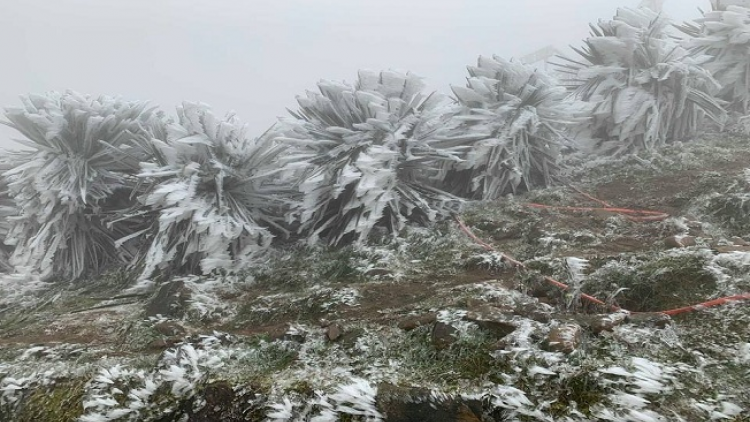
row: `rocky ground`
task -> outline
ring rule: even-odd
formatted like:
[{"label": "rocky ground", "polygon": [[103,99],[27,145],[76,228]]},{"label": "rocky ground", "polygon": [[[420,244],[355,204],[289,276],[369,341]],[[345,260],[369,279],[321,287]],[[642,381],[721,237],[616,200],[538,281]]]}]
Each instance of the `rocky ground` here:
[{"label": "rocky ground", "polygon": [[[410,229],[400,239],[378,238],[370,246],[333,249],[292,246],[276,251],[264,266],[242,276],[176,278],[155,283],[136,282],[127,271],[117,270],[84,281],[47,283],[5,277],[0,286],[0,420],[7,421],[505,421],[750,421],[750,302],[739,302],[670,317],[657,312],[750,291],[750,138],[715,134],[704,141],[613,162],[571,159],[570,185],[616,206],[665,212],[670,218],[653,221],[637,221],[607,210],[577,210],[531,207],[531,202],[553,207],[594,207],[601,206],[566,186],[470,206],[461,217],[477,236],[495,247],[495,252],[484,250],[450,221],[429,229]],[[525,271],[503,263],[500,251],[526,263]],[[565,292],[544,281],[546,275],[572,286]],[[606,301],[604,307],[581,299],[582,292]]]}]

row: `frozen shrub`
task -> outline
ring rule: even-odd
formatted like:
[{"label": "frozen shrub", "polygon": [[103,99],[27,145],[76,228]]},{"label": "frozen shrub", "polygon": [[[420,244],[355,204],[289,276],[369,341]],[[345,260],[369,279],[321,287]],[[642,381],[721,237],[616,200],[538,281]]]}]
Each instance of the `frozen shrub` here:
[{"label": "frozen shrub", "polygon": [[590,104],[591,124],[586,135],[595,140],[590,149],[603,154],[615,155],[657,148],[670,142],[689,140],[694,137],[704,116],[716,122],[724,122],[725,113],[720,102],[713,94],[720,86],[703,65],[708,59],[706,55],[692,54],[675,42],[666,31],[668,20],[648,9],[624,9],[619,9],[613,20],[591,25],[591,35],[580,49],[575,49],[581,57],[577,59],[562,59],[566,62],[560,65],[560,71],[567,76],[566,83],[575,97]]},{"label": "frozen shrub", "polygon": [[574,109],[570,102],[565,101],[566,90],[545,72],[520,63],[510,62],[496,56],[491,58],[479,57],[477,66],[468,66],[469,76],[466,87],[452,86],[458,105],[453,118],[454,125],[447,127],[446,138],[462,139],[473,146],[462,162],[451,163],[442,179],[452,192],[461,196],[482,199],[495,199],[505,194],[527,191],[537,187],[550,186],[559,169],[559,158],[561,147],[567,143],[561,130],[576,120]]},{"label": "frozen shrub", "polygon": [[137,136],[143,135],[163,124],[161,115],[142,102],[131,102],[104,96],[98,98],[70,92],[22,96],[23,106],[6,109],[7,124],[21,133],[26,139],[21,142],[31,149],[13,153],[10,158],[11,168],[4,173],[10,195],[17,205],[18,215],[10,217],[6,244],[16,246],[9,262],[20,272],[34,272],[43,277],[78,277],[87,271],[97,271],[109,263],[126,262],[132,257],[132,250],[114,245],[117,239],[130,234],[127,223],[115,223],[120,210],[129,206],[139,159],[132,149],[131,141]]},{"label": "frozen shrub", "polygon": [[232,113],[222,120],[215,117],[205,105],[185,102],[177,111],[178,121],[167,126],[165,139],[142,139],[140,143],[144,150],[151,149],[152,160],[141,164],[142,168],[138,176],[147,187],[135,212],[131,213],[130,219],[146,218],[152,223],[150,228],[124,238],[143,236],[150,246],[137,259],[143,266],[143,277],[149,277],[156,269],[174,272],[209,273],[215,270],[238,270],[253,264],[253,260],[270,245],[273,237],[272,230],[283,231],[284,208],[295,198],[295,192],[276,176],[275,161],[282,149],[266,136],[254,140],[246,134],[246,127]]},{"label": "frozen shrub", "polygon": [[750,114],[750,57],[747,52],[750,47],[750,8],[732,5],[724,7],[716,7],[712,10],[705,13],[703,17],[678,27],[690,37],[684,44],[695,55],[705,55],[710,58],[704,65],[722,86],[717,96],[728,102],[727,108],[731,111],[744,115]]},{"label": "frozen shrub", "polygon": [[321,238],[332,245],[354,240],[363,241],[374,227],[381,226],[391,233],[400,231],[407,222],[426,224],[449,216],[461,204],[458,198],[436,187],[431,178],[443,163],[459,160],[459,148],[439,138],[438,133],[444,126],[440,95],[423,93],[424,83],[415,75],[388,71],[379,73],[361,71],[356,85],[325,81],[318,83],[319,92],[309,92],[297,99],[301,109],[292,113],[293,119],[282,120],[280,130],[284,134],[277,139],[291,146],[285,162],[301,171],[300,189],[305,195],[300,217],[300,230],[313,242]]}]

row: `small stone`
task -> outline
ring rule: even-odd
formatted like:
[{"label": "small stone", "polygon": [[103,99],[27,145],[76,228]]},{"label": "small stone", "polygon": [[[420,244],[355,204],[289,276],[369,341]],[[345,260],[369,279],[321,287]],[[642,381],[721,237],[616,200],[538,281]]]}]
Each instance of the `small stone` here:
[{"label": "small stone", "polygon": [[163,321],[154,325],[153,327],[155,331],[164,336],[185,336],[186,332],[185,328],[180,324],[173,321]]},{"label": "small stone", "polygon": [[664,242],[665,246],[669,248],[679,248],[683,247],[679,239],[679,236],[671,236],[667,238],[666,238]]},{"label": "small stone", "polygon": [[305,343],[306,339],[306,334],[303,332],[288,332],[284,333],[281,339],[285,341],[293,342],[301,344]]},{"label": "small stone", "polygon": [[516,306],[513,311],[513,314],[539,322],[546,323],[551,320],[553,308],[539,300],[535,303],[527,303]]},{"label": "small stone", "polygon": [[457,336],[456,338],[457,331],[454,327],[448,324],[440,322],[436,322],[432,330],[431,339],[433,346],[438,350],[444,350],[457,341]]},{"label": "small stone", "polygon": [[745,252],[750,252],[750,246],[734,245],[717,245],[712,248],[720,253]]},{"label": "small stone", "polygon": [[438,316],[434,313],[426,313],[419,315],[412,315],[405,318],[401,320],[398,324],[398,328],[406,331],[410,331],[419,327],[431,324],[435,322]]},{"label": "small stone", "polygon": [[671,236],[665,239],[665,245],[670,248],[682,248],[694,246],[697,244],[694,236],[690,236],[674,235],[676,236]]},{"label": "small stone", "polygon": [[641,312],[637,313],[633,313],[628,316],[628,322],[634,324],[644,326],[649,326],[659,328],[665,328],[670,324],[672,320],[670,316],[666,314],[658,312]]},{"label": "small stone", "polygon": [[745,246],[750,246],[750,242],[749,242],[743,238],[738,236],[734,236],[729,239],[734,245]]},{"label": "small stone", "polygon": [[326,336],[329,341],[334,342],[340,339],[344,332],[343,328],[337,323],[332,323],[327,327],[326,332]]},{"label": "small stone", "polygon": [[284,341],[293,342],[301,344],[306,341],[306,333],[303,331],[294,329],[288,324],[277,325],[277,326],[270,327],[264,332],[268,336],[271,341]]},{"label": "small stone", "polygon": [[162,350],[166,349],[170,347],[166,340],[164,339],[157,339],[152,341],[146,346],[148,350]]},{"label": "small stone", "polygon": [[387,422],[411,422],[418,421],[441,422],[482,422],[483,407],[481,400],[467,398],[445,394],[436,394],[428,388],[410,387],[401,387],[381,382],[378,386],[376,401],[376,407],[386,418]]},{"label": "small stone", "polygon": [[390,276],[392,275],[392,271],[388,269],[384,268],[370,268],[364,272],[364,275],[370,277],[379,277]]},{"label": "small stone", "polygon": [[613,331],[615,327],[620,325],[627,321],[629,317],[629,314],[625,312],[616,312],[611,314],[597,315],[579,315],[574,318],[579,324],[590,329],[593,333],[598,334],[605,331]]},{"label": "small stone", "polygon": [[517,326],[513,323],[509,321],[510,317],[508,314],[497,308],[491,306],[485,305],[473,311],[468,312],[464,318],[467,321],[475,323],[481,328],[488,331],[494,336],[498,338],[502,338],[516,330]]},{"label": "small stone", "polygon": [[577,324],[567,323],[552,329],[548,335],[546,343],[548,350],[566,353],[570,353],[576,350],[580,346],[582,338],[582,327]]}]

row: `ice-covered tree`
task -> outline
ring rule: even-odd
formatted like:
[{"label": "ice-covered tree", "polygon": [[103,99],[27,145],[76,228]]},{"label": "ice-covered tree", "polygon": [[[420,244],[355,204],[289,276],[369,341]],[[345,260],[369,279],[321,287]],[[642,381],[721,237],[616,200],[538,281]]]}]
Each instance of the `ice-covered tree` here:
[{"label": "ice-covered tree", "polygon": [[508,61],[496,56],[490,57],[479,57],[477,66],[468,66],[469,76],[466,86],[451,86],[459,107],[454,111],[453,124],[446,127],[444,135],[449,138],[458,139],[463,138],[473,146],[462,162],[452,163],[441,178],[453,193],[466,197],[481,199],[494,199],[509,193],[513,193],[551,184],[558,170],[560,148],[567,143],[562,130],[576,119],[574,110],[566,99],[566,91],[546,72],[521,63]]},{"label": "ice-covered tree", "polygon": [[716,5],[714,9],[705,13],[703,17],[694,21],[683,24],[679,28],[689,36],[684,45],[695,54],[704,54],[710,58],[704,65],[722,86],[718,96],[729,103],[727,107],[730,111],[744,115],[750,114],[750,8],[735,5],[723,6]]},{"label": "ice-covered tree", "polygon": [[168,125],[164,139],[142,138],[140,144],[144,150],[151,148],[152,161],[141,163],[142,168],[138,176],[147,187],[145,193],[141,195],[138,210],[130,214],[127,219],[151,219],[152,226],[139,233],[132,233],[123,240],[133,237],[144,237],[149,245],[136,261],[143,265],[142,276],[149,277],[156,269],[171,272],[209,273],[215,270],[230,271],[242,269],[257,263],[254,259],[270,245],[273,237],[272,231],[283,231],[284,213],[297,194],[289,182],[278,179],[277,157],[283,150],[282,146],[273,143],[269,135],[256,139],[248,136],[246,127],[233,113],[219,120],[206,105],[187,102],[177,109],[178,120]]},{"label": "ice-covered tree", "polygon": [[441,111],[442,99],[438,94],[425,94],[422,80],[414,75],[390,71],[380,72],[361,71],[355,84],[322,81],[318,84],[319,92],[310,92],[297,98],[300,108],[280,124],[282,135],[277,139],[291,147],[285,161],[293,168],[298,167],[301,172],[300,190],[304,193],[304,202],[300,212],[300,229],[312,242],[322,238],[331,245],[345,241],[363,241],[374,227],[379,225],[396,234],[408,222],[425,224],[450,215],[461,204],[458,198],[435,187],[430,178],[444,163],[458,160],[460,147],[439,138],[438,133],[446,123]]},{"label": "ice-covered tree", "polygon": [[592,34],[577,51],[579,59],[561,58],[560,71],[568,76],[566,82],[576,97],[590,104],[592,121],[589,134],[595,142],[592,147],[601,153],[615,155],[641,150],[650,150],[673,141],[689,140],[694,137],[704,117],[720,123],[725,119],[725,113],[720,102],[714,95],[720,85],[702,65],[709,59],[705,55],[693,54],[675,42],[667,31],[668,20],[648,9],[634,9],[620,8],[613,20],[591,25]]},{"label": "ice-covered tree", "polygon": [[115,246],[115,240],[129,233],[129,225],[112,222],[119,216],[119,210],[129,206],[134,185],[134,175],[138,168],[139,155],[131,151],[133,138],[163,124],[161,115],[144,102],[131,102],[105,96],[95,97],[70,92],[22,96],[23,107],[6,108],[7,124],[26,138],[18,141],[30,149],[13,153],[10,158],[12,168],[5,172],[9,194],[17,204],[18,215],[9,218],[10,227],[5,242],[15,247],[10,262],[18,272],[34,272],[43,277],[77,277],[88,271],[96,271],[111,263],[128,261],[131,257],[129,248]]}]

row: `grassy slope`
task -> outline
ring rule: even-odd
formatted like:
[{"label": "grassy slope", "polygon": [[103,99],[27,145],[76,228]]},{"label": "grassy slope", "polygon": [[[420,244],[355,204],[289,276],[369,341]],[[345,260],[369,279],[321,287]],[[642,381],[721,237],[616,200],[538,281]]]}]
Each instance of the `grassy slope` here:
[{"label": "grassy slope", "polygon": [[[480,237],[528,264],[534,271],[522,272],[504,266],[495,255],[480,250],[449,221],[432,229],[411,230],[400,240],[382,239],[367,247],[336,250],[297,248],[280,251],[263,267],[247,275],[215,279],[187,278],[173,286],[168,304],[151,289],[132,294],[129,274],[117,271],[85,282],[46,285],[19,293],[17,281],[3,281],[4,299],[0,305],[0,420],[67,421],[87,414],[90,420],[179,420],[179,414],[194,420],[260,420],[269,415],[330,413],[345,421],[384,412],[383,392],[393,386],[425,388],[445,402],[463,402],[455,407],[465,420],[495,420],[515,414],[519,420],[661,420],[704,420],[724,414],[734,421],[749,420],[750,396],[746,387],[750,369],[750,306],[737,304],[677,317],[663,329],[647,318],[636,318],[601,334],[585,328],[574,353],[562,354],[544,345],[551,329],[568,323],[587,325],[605,310],[580,302],[576,294],[565,294],[540,282],[540,274],[550,275],[632,310],[654,311],[750,290],[750,249],[733,236],[750,239],[750,184],[743,172],[750,167],[750,140],[726,135],[697,145],[672,147],[657,154],[614,163],[574,162],[570,183],[614,205],[665,211],[673,217],[665,221],[639,223],[602,211],[575,213],[529,209],[528,202],[562,206],[596,205],[564,187],[470,207],[462,216]],[[465,321],[466,312],[498,311],[519,328],[504,339],[488,326]],[[433,319],[454,327],[455,337],[446,348],[432,340]],[[691,234],[696,245],[670,249],[664,239]],[[397,326],[417,316],[428,323],[409,332]],[[588,267],[574,272],[566,263],[569,256],[588,260]],[[484,412],[467,410],[480,397]],[[381,386],[376,410],[371,387]],[[331,342],[327,336],[339,328],[342,335]],[[413,389],[395,395],[418,394]]]}]

